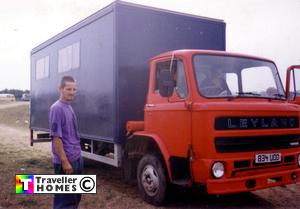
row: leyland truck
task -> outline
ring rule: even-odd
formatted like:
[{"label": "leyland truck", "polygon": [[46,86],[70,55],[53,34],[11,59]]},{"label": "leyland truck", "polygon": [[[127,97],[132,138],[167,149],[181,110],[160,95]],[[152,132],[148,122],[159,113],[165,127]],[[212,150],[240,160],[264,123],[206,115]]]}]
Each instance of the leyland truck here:
[{"label": "leyland truck", "polygon": [[299,66],[292,66],[288,69],[286,87],[284,87],[275,64],[272,60],[254,56],[226,52],[225,39],[225,21],[158,9],[117,1],[62,32],[33,49],[31,53],[31,92],[30,115],[31,145],[37,142],[50,141],[48,119],[48,111],[51,104],[59,98],[58,87],[60,78],[65,75],[72,75],[77,80],[78,94],[72,105],[77,115],[81,141],[82,155],[87,158],[117,167],[122,167],[125,180],[135,179],[143,199],[151,204],[160,205],[165,199],[171,184],[188,187],[195,186],[203,186],[209,194],[223,194],[244,192],[300,182],[300,130],[299,125],[300,107]]}]

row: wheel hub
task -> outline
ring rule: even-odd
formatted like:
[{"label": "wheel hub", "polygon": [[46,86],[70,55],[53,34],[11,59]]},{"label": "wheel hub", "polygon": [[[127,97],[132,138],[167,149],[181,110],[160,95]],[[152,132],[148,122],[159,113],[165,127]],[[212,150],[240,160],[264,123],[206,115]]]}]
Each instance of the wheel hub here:
[{"label": "wheel hub", "polygon": [[142,184],[145,190],[148,195],[153,196],[157,194],[159,186],[159,181],[157,172],[153,166],[152,165],[148,165],[143,169],[142,176]]}]

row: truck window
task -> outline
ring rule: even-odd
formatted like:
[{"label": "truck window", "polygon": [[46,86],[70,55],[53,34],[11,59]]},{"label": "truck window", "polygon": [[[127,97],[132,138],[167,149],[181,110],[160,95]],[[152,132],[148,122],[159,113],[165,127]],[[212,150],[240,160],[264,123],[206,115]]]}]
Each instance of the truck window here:
[{"label": "truck window", "polygon": [[275,94],[278,94],[276,85],[274,79],[267,79],[273,77],[271,69],[268,67],[263,66],[261,67],[255,67],[247,68],[243,69],[241,74],[242,76],[243,91],[246,92],[252,92],[266,96],[270,95],[271,96]]},{"label": "truck window", "polygon": [[226,82],[231,92],[238,92],[238,77],[236,73],[226,73]]},{"label": "truck window", "polygon": [[[174,60],[172,66],[172,78],[174,78],[174,84],[175,82],[174,89],[174,93],[176,93],[179,98],[182,99],[186,98],[188,94],[188,90],[187,85],[185,73],[184,66],[183,62],[180,60]],[[170,71],[170,69],[171,61],[167,61],[159,63],[156,66],[156,70],[155,89],[155,93],[158,94],[159,92],[159,87],[160,73],[165,70]]]},{"label": "truck window", "polygon": [[298,81],[299,83],[300,77],[300,70],[293,70],[291,71],[290,84],[290,99],[292,99],[293,100],[296,95],[299,96],[300,94],[300,85],[296,82]]},{"label": "truck window", "polygon": [[295,82],[296,80],[295,84],[296,86],[295,87],[296,93],[299,97],[300,93],[300,83],[299,85],[300,77],[300,71],[298,70],[294,70],[295,74]]},{"label": "truck window", "polygon": [[36,63],[35,67],[36,73],[36,80],[38,80],[49,77],[49,56],[46,56],[42,58],[37,60]]},{"label": "truck window", "polygon": [[58,55],[58,72],[60,73],[69,71],[73,69],[76,69],[80,67],[80,42],[77,42],[73,44],[59,50]]},{"label": "truck window", "polygon": [[285,94],[276,66],[271,62],[264,60],[235,56],[204,55],[194,55],[193,62],[198,89],[200,94],[205,97],[210,98],[239,97],[248,97],[280,99],[280,100],[285,99]]},{"label": "truck window", "polygon": [[165,62],[161,62],[156,64],[155,79],[155,93],[158,94],[159,94],[159,87],[160,75],[162,71],[167,70],[169,71],[170,69],[170,61],[163,61]]},{"label": "truck window", "polygon": [[182,61],[177,61],[177,68],[175,70],[175,77],[174,75],[175,83],[175,91],[179,98],[183,99],[187,97],[188,93],[188,91],[186,79],[184,67],[184,65]]}]

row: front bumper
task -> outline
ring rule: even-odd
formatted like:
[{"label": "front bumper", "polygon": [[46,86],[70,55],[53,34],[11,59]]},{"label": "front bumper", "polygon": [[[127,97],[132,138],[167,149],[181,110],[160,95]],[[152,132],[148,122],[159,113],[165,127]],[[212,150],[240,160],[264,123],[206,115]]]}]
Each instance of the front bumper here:
[{"label": "front bumper", "polygon": [[219,179],[213,179],[207,180],[206,184],[207,188],[207,192],[210,194],[225,194],[243,192],[251,191],[261,189],[277,186],[296,183],[300,181],[300,168],[296,169],[285,171],[278,171],[270,173],[259,174],[251,176],[243,177],[239,177]]}]

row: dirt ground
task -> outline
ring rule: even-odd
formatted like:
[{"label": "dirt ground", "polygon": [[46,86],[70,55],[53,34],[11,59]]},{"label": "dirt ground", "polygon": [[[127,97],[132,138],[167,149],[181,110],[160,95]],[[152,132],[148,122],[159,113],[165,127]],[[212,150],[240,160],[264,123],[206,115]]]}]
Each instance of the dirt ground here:
[{"label": "dirt ground", "polygon": [[[0,209],[6,208],[17,209],[21,208],[36,209],[43,209],[52,208],[52,200],[53,196],[51,194],[27,195],[15,195],[15,174],[53,174],[51,160],[50,143],[45,143],[35,144],[32,148],[29,144],[28,114],[29,106],[28,102],[16,102],[14,103],[0,103],[0,172]],[[300,208],[300,184],[279,187],[243,194],[219,196],[204,194],[194,189],[188,189],[178,188],[174,191],[172,196],[162,208],[177,209],[194,209],[198,208],[203,209],[237,209],[241,208],[282,209],[291,209]],[[82,209],[110,208],[113,209],[136,209],[143,208],[148,209],[157,208],[142,201],[140,197],[136,186],[126,184],[122,179],[121,170],[116,168],[92,161],[85,161],[85,174],[97,174],[97,194],[91,194],[83,195],[80,207]]]}]

